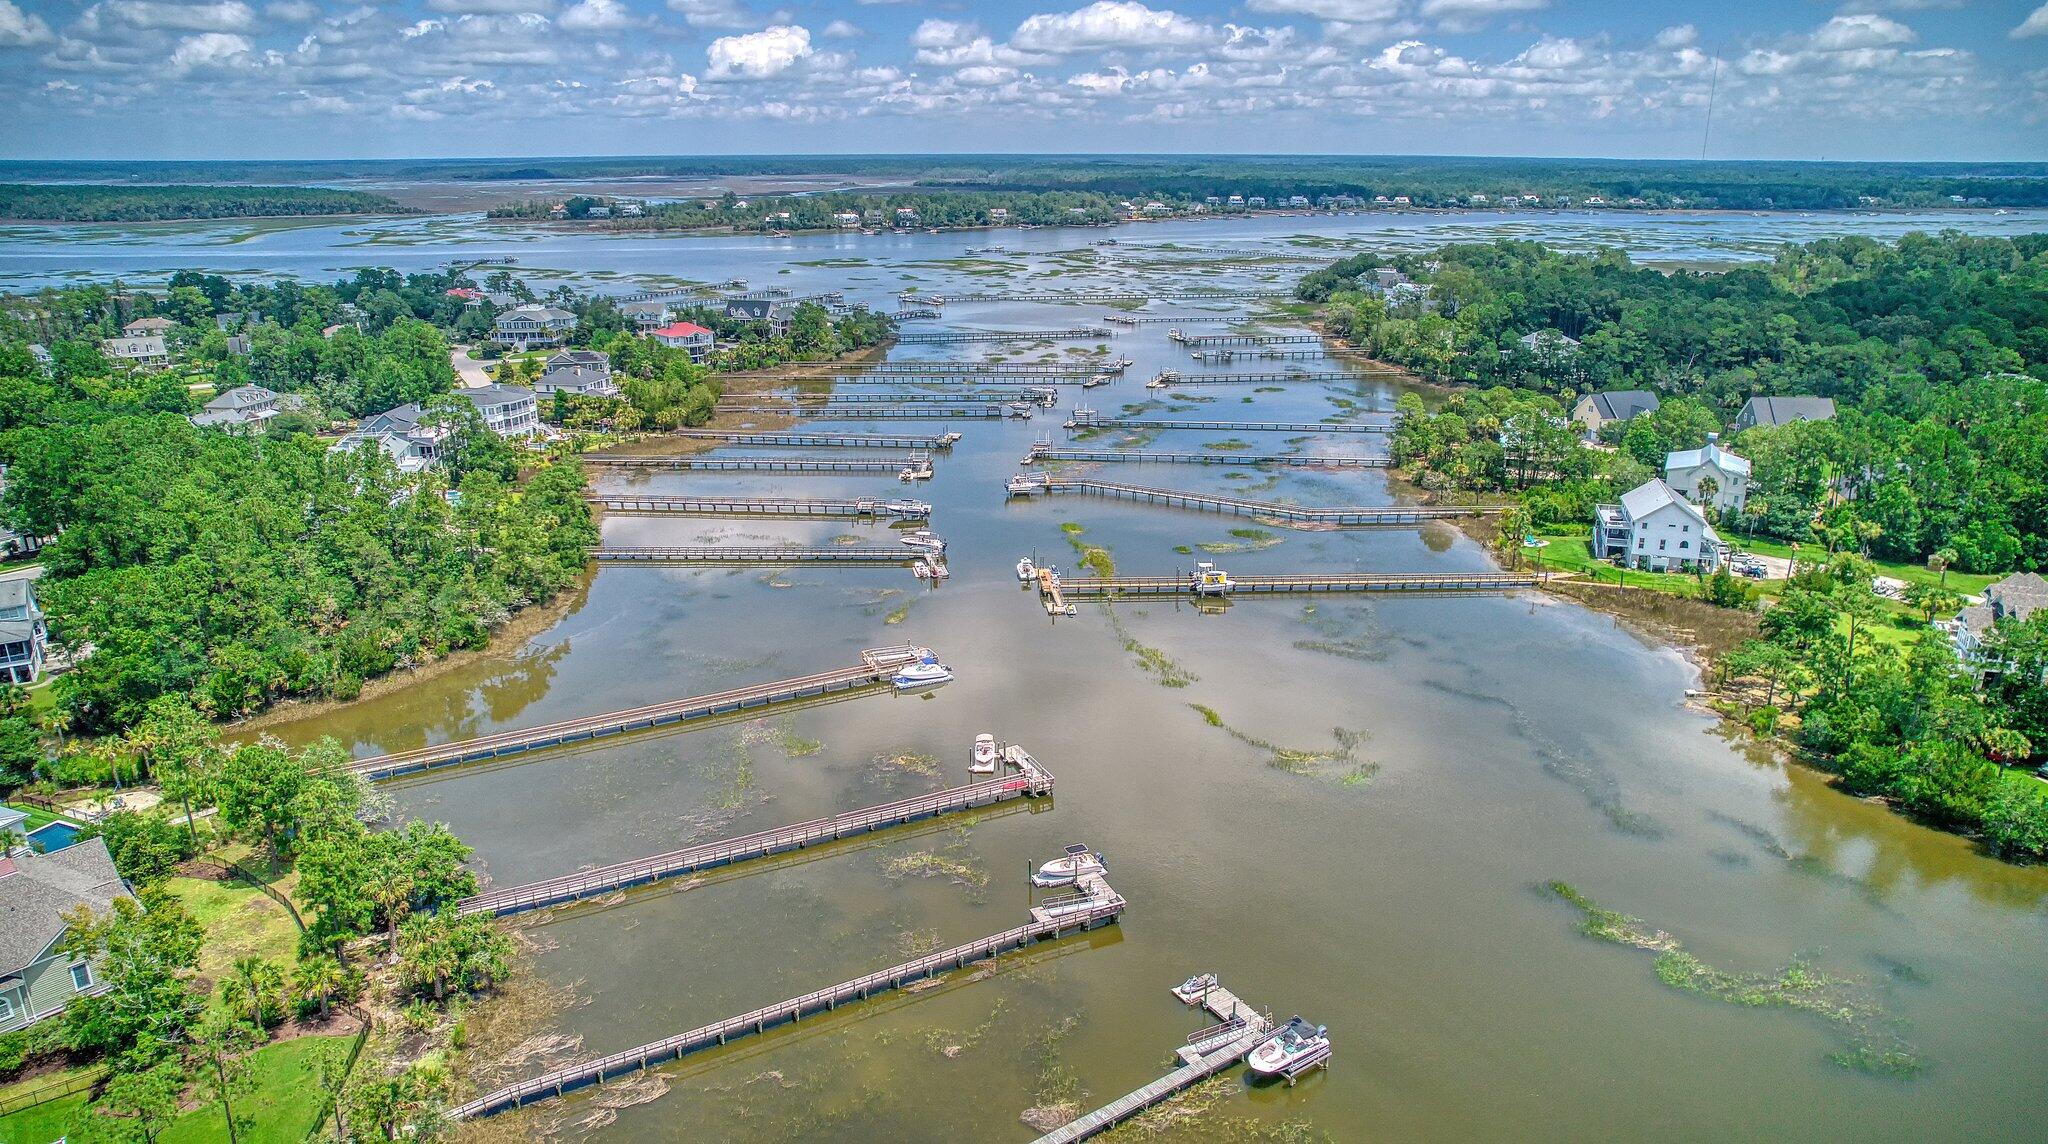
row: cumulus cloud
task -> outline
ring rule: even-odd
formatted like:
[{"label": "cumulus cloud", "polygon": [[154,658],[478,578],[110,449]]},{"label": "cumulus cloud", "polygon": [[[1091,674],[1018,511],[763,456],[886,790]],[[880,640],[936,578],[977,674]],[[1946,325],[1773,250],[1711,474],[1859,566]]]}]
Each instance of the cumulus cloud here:
[{"label": "cumulus cloud", "polygon": [[181,71],[222,65],[237,56],[253,51],[253,44],[248,38],[240,35],[217,32],[208,32],[185,37],[172,52],[169,61],[173,68]]},{"label": "cumulus cloud", "polygon": [[1548,7],[1549,0],[1423,0],[1419,15],[1450,31],[1473,31],[1482,28],[1499,15],[1536,11]]},{"label": "cumulus cloud", "polygon": [[829,23],[821,30],[820,34],[825,37],[839,39],[853,39],[862,37],[866,34],[864,30],[848,21],[841,19],[835,19]]},{"label": "cumulus cloud", "polygon": [[707,77],[718,80],[761,80],[783,73],[814,53],[810,32],[800,25],[774,25],[761,31],[745,35],[722,37],[714,41],[707,50]]},{"label": "cumulus cloud", "polygon": [[141,29],[205,32],[246,32],[256,24],[254,11],[240,0],[222,0],[218,2],[193,4],[159,2],[155,0],[105,0],[87,11],[86,22],[89,29],[110,22]]},{"label": "cumulus cloud", "polygon": [[1362,24],[1379,24],[1391,21],[1402,14],[1403,0],[1248,0],[1247,9],[1255,12],[1305,16],[1332,22]]},{"label": "cumulus cloud", "polygon": [[556,0],[426,0],[426,7],[434,11],[453,14],[488,15],[513,15],[525,13],[552,13],[556,6]]},{"label": "cumulus cloud", "polygon": [[1187,48],[1205,46],[1219,38],[1215,29],[1169,10],[1155,10],[1136,0],[1099,0],[1085,7],[1065,14],[1041,13],[1026,17],[1011,38],[1015,46],[1030,51],[1069,53],[1094,50]]},{"label": "cumulus cloud", "polygon": [[1691,24],[1687,24],[1663,28],[1658,32],[1653,42],[1659,48],[1674,49],[1692,46],[1698,42],[1699,34],[1697,27]]},{"label": "cumulus cloud", "polygon": [[1917,37],[1910,28],[1886,17],[1872,14],[1835,16],[1813,34],[1812,45],[1821,51],[1840,51],[1886,47],[1913,42]]},{"label": "cumulus cloud", "polygon": [[629,9],[617,0],[582,0],[561,13],[556,22],[564,30],[595,32],[615,31],[631,26],[638,21]]},{"label": "cumulus cloud", "polygon": [[751,12],[735,0],[667,0],[667,6],[682,16],[685,22],[691,26],[724,29],[736,29],[754,26],[758,22]]},{"label": "cumulus cloud", "polygon": [[31,46],[47,42],[53,37],[50,28],[40,16],[24,12],[10,0],[0,0],[0,47],[18,47]]},{"label": "cumulus cloud", "polygon": [[[2020,39],[2048,35],[2048,2],[2036,9],[2020,24],[2012,29],[2008,34],[2009,38]],[[4,19],[0,19],[0,28],[4,28]]]}]

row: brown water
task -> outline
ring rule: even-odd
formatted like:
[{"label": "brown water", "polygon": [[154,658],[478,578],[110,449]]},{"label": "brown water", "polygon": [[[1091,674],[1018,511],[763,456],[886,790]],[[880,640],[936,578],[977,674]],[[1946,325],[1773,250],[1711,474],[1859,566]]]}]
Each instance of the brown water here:
[{"label": "brown water", "polygon": [[[1103,850],[1129,909],[1122,926],[1004,959],[943,989],[877,1001],[660,1070],[669,1095],[611,1115],[588,1093],[522,1114],[521,1127],[617,1140],[1021,1140],[1045,1059],[1072,1071],[1092,1108],[1153,1079],[1198,1020],[1166,991],[1202,969],[1281,1018],[1297,1011],[1333,1030],[1335,1064],[1293,1088],[1236,1088],[1213,1114],[1271,1124],[1301,1119],[1339,1139],[2039,1139],[2048,1090],[2039,1044],[2048,1024],[2048,871],[2014,867],[1825,786],[1815,775],[1732,749],[1682,698],[1693,670],[1599,615],[1543,596],[1243,599],[1212,615],[1168,602],[1098,606],[1054,624],[1019,587],[1011,566],[1025,552],[1071,567],[1061,521],[1079,522],[1127,574],[1164,573],[1208,557],[1237,572],[1484,569],[1486,554],[1449,529],[1307,532],[1270,528],[1271,548],[1203,556],[1175,546],[1247,542],[1228,533],[1256,522],[1088,499],[1005,503],[1000,486],[1032,439],[1058,422],[974,423],[921,496],[952,545],[952,581],[928,591],[902,569],[602,569],[566,618],[537,637],[411,688],[279,728],[292,740],[335,734],[367,754],[846,665],[861,647],[911,640],[936,648],[960,678],[929,697],[857,697],[747,723],[658,735],[408,782],[393,789],[404,811],[450,822],[505,885],[959,783],[975,732],[1021,741],[1059,778],[1056,801],[911,829],[557,915],[531,928],[538,973],[576,999],[560,1021],[590,1056],[621,1049],[1022,922],[1027,868],[1079,840]],[[1580,936],[1576,911],[1540,889],[1554,878],[1669,933],[1711,966],[1770,973],[1801,955],[1880,1009],[1926,1067],[1911,1081],[1874,1077],[1830,1063],[1842,1032],[1805,1012],[1731,1005],[1660,985],[1649,953]],[[1381,475],[1111,465],[1106,478],[1328,504],[1385,503]],[[1360,386],[1196,389],[1175,415],[1293,421],[1332,414],[1332,397],[1386,408],[1392,393]],[[887,528],[836,522],[614,519],[605,534],[619,542],[860,538],[888,542]],[[898,495],[895,482],[850,476],[603,475],[601,487]],[[1098,410],[1147,399],[1141,378],[1184,362],[1155,325],[1114,339],[1139,364],[1128,381],[1086,395]],[[952,307],[948,322],[1067,326],[1088,312],[1069,307]],[[926,852],[959,864],[973,879],[891,877],[890,862]],[[1257,436],[1255,447],[1362,451],[1377,443]],[[1291,770],[1245,739],[1340,755]],[[1125,643],[1131,640],[1194,679],[1168,688]],[[1196,449],[1231,433],[1167,432],[1152,447]],[[908,752],[940,760],[929,776],[880,760]]]}]

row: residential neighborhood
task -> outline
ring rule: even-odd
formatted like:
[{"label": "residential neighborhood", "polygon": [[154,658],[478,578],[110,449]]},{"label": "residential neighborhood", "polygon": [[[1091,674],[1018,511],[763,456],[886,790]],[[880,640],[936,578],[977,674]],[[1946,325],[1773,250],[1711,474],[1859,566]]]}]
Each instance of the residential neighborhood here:
[{"label": "residential neighborhood", "polygon": [[[64,913],[82,907],[95,912],[109,911],[116,899],[133,897],[117,870],[103,838],[95,838],[46,853],[37,853],[25,845],[0,844],[0,1034],[59,1015],[77,997],[101,994],[108,986],[97,965],[55,949],[69,928]],[[7,824],[0,820],[0,839],[7,837]]]}]

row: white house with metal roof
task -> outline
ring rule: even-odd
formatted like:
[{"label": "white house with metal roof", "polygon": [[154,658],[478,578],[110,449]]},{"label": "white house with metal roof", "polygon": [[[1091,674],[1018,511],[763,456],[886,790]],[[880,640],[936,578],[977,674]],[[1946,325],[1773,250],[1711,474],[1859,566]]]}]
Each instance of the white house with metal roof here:
[{"label": "white house with metal roof", "polygon": [[[1725,516],[1740,513],[1746,501],[1751,477],[1751,464],[1747,459],[1721,448],[1712,434],[1701,449],[1677,451],[1667,454],[1664,482],[1694,504],[1710,504]],[[1705,479],[1712,481],[1711,496],[1703,495],[1702,483]]]},{"label": "white house with metal roof", "polygon": [[1656,572],[1712,571],[1724,560],[1725,546],[1700,510],[1662,480],[1653,479],[1624,494],[1619,505],[1596,505],[1591,544],[1594,557],[1605,560],[1617,559],[1629,567]]}]

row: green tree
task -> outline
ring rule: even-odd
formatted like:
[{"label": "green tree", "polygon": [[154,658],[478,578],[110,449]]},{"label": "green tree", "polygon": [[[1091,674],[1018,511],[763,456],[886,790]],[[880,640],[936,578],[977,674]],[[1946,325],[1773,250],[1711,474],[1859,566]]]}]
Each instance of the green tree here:
[{"label": "green tree", "polygon": [[99,1119],[93,1138],[98,1139],[102,1132],[116,1140],[131,1140],[152,1144],[181,1114],[180,1102],[191,1079],[181,1059],[173,1057],[150,1067],[117,1071],[109,1077],[104,1088],[90,1107]]},{"label": "green tree", "polygon": [[201,942],[201,928],[185,913],[177,899],[144,886],[138,899],[118,898],[102,913],[84,905],[65,913],[66,931],[56,948],[60,954],[90,962],[104,992],[75,998],[63,1014],[66,1040],[75,1047],[105,1052],[129,1066],[146,1069],[181,1041],[202,1007],[190,981]]},{"label": "green tree", "polygon": [[260,1029],[245,1022],[231,1010],[216,1008],[208,1011],[194,1031],[192,1053],[200,1075],[210,1087],[211,1095],[221,1106],[228,1144],[237,1144],[242,1134],[251,1130],[254,1121],[246,1112],[237,1114],[234,1102],[249,1095],[252,1086],[246,1058],[261,1040]]}]

